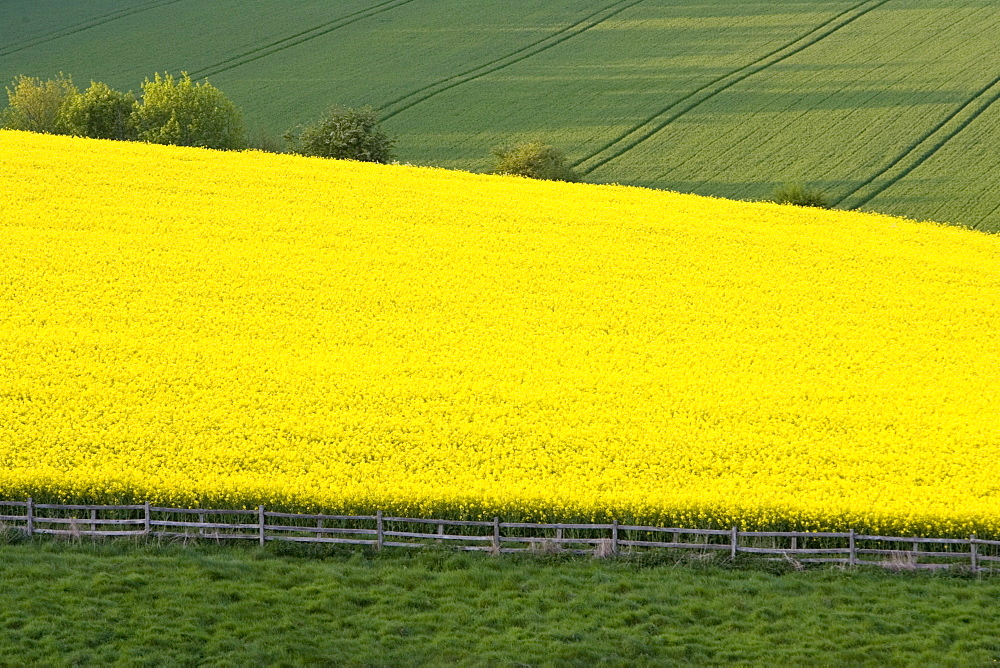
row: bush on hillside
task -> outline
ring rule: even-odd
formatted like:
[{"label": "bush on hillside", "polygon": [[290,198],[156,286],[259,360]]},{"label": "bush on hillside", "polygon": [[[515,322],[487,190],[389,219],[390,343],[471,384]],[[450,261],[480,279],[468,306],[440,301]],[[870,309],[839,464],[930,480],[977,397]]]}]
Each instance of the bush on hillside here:
[{"label": "bush on hillside", "polygon": [[90,86],[84,93],[74,95],[68,99],[62,111],[63,126],[69,134],[102,139],[133,140],[137,137],[132,118],[132,114],[136,101],[133,94],[117,91],[100,82],[91,82]]},{"label": "bush on hillside", "polygon": [[370,107],[355,109],[333,106],[327,112],[325,116],[313,124],[289,130],[283,135],[291,151],[302,155],[380,163],[390,163],[394,158],[393,151],[396,141],[382,130],[375,111]]},{"label": "bush on hillside", "polygon": [[532,141],[509,147],[500,147],[493,150],[495,161],[491,173],[497,174],[516,175],[537,179],[575,182],[579,180],[579,176],[566,164],[566,157],[562,152],[550,145],[537,141]]},{"label": "bush on hillside", "polygon": [[236,150],[246,148],[246,133],[242,112],[220,91],[207,82],[195,84],[187,73],[182,73],[181,78],[175,79],[169,74],[161,75],[157,73],[152,81],[146,79],[142,86],[143,94],[141,102],[135,105],[131,117],[139,140],[152,143]]},{"label": "bush on hillside", "polygon": [[274,135],[262,130],[257,130],[248,135],[247,149],[279,154],[286,152],[286,148],[285,143],[282,137]]},{"label": "bush on hillside", "polygon": [[777,189],[774,194],[773,201],[780,204],[790,204],[800,206],[823,208],[829,208],[830,206],[826,197],[821,191],[807,188],[800,184],[788,184]]},{"label": "bush on hillside", "polygon": [[63,122],[63,110],[69,100],[78,95],[78,91],[69,76],[60,73],[57,78],[44,81],[36,77],[18,76],[13,82],[13,88],[7,88],[9,106],[0,113],[0,126],[7,129],[56,134],[65,134],[67,131]]}]

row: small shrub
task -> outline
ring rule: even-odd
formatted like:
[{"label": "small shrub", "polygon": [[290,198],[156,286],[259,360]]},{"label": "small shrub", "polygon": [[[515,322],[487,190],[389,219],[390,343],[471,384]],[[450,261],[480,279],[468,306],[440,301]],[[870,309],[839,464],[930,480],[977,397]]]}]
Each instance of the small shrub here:
[{"label": "small shrub", "polygon": [[826,197],[821,191],[807,188],[800,184],[788,184],[777,189],[774,194],[773,201],[780,204],[789,204],[801,206],[824,208],[829,208],[829,203]]},{"label": "small shrub", "polygon": [[143,95],[141,103],[135,105],[132,114],[132,120],[139,140],[152,143],[234,150],[246,148],[246,133],[242,114],[235,104],[220,91],[207,82],[195,84],[186,72],[176,81],[170,74],[161,75],[157,73],[152,81],[146,79],[143,85]]},{"label": "small shrub", "polygon": [[256,131],[250,135],[247,144],[248,149],[271,153],[286,153],[285,141],[281,137],[262,131]]},{"label": "small shrub", "polygon": [[79,94],[69,76],[60,73],[58,78],[45,81],[35,77],[19,76],[13,81],[13,88],[7,88],[9,106],[0,113],[0,126],[7,129],[56,134],[65,134],[67,130],[63,124],[62,112],[68,101]]},{"label": "small shrub", "polygon": [[91,82],[90,87],[82,94],[76,94],[68,99],[62,110],[62,123],[68,133],[80,136],[104,139],[125,140],[135,140],[136,134],[132,119],[132,112],[136,102],[134,94],[117,91],[100,82]]},{"label": "small shrub", "polygon": [[500,147],[492,150],[496,159],[494,166],[490,171],[495,174],[516,175],[537,179],[575,182],[579,180],[578,176],[566,163],[565,154],[552,146],[536,140],[509,147]]},{"label": "small shrub", "polygon": [[369,107],[355,109],[333,106],[327,112],[325,116],[313,124],[289,130],[283,135],[291,151],[302,155],[380,163],[390,163],[394,158],[393,151],[396,141],[388,136],[381,128],[375,111]]}]

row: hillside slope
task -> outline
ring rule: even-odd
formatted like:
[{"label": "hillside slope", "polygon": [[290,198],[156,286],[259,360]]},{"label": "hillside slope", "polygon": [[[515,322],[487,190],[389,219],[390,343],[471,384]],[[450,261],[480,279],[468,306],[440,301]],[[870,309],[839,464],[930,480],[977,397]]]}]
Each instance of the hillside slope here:
[{"label": "hillside slope", "polygon": [[493,146],[514,139],[539,136],[562,147],[592,182],[617,182],[741,199],[766,199],[782,182],[805,181],[824,189],[838,205],[957,223],[985,230],[1000,230],[1000,138],[995,121],[1000,90],[994,50],[1000,27],[1000,7],[992,0],[789,0],[724,3],[693,0],[510,0],[469,4],[466,0],[239,1],[153,0],[101,0],[81,4],[62,0],[9,0],[0,5],[0,80],[68,71],[83,85],[92,78],[132,90],[155,71],[188,71],[197,78],[207,77],[245,108],[252,125],[277,133],[318,116],[328,104],[375,105],[398,136],[403,161],[474,170],[485,169]]},{"label": "hillside slope", "polygon": [[735,202],[633,188],[540,182],[445,171],[0,132],[0,371],[0,495],[95,499],[148,498],[173,503],[256,504],[492,517],[632,517],[675,524],[873,528],[909,532],[997,534],[1000,419],[993,406],[1000,365],[1000,239],[966,230],[865,214]]}]

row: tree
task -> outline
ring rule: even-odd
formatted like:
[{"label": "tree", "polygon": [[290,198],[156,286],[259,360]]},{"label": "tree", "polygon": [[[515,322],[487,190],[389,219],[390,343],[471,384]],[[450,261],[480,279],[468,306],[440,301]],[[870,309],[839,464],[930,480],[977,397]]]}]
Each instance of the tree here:
[{"label": "tree", "polygon": [[390,163],[394,158],[393,150],[396,140],[388,136],[381,128],[375,111],[370,107],[355,109],[333,106],[327,112],[325,116],[316,122],[303,128],[294,128],[283,134],[291,151],[302,155],[380,163]]},{"label": "tree", "polygon": [[565,155],[559,150],[540,141],[532,141],[509,147],[500,147],[493,150],[495,161],[491,174],[517,175],[537,179],[574,182],[579,180],[579,176],[567,165]]},{"label": "tree", "polygon": [[69,134],[102,139],[133,140],[137,137],[131,116],[136,102],[134,94],[117,91],[100,82],[91,82],[90,87],[82,94],[75,95],[68,99],[62,110],[62,124]]},{"label": "tree", "polygon": [[62,111],[67,102],[79,93],[69,76],[60,73],[56,79],[44,81],[36,77],[18,76],[13,82],[13,88],[7,88],[9,106],[0,113],[0,126],[9,129],[44,133],[63,134],[67,131],[63,124]]},{"label": "tree", "polygon": [[234,103],[208,82],[195,84],[186,72],[176,81],[169,73],[161,76],[158,72],[151,81],[147,78],[142,86],[143,94],[141,102],[135,105],[131,117],[139,140],[154,143],[222,149],[244,149],[247,143],[245,127],[242,113]]}]

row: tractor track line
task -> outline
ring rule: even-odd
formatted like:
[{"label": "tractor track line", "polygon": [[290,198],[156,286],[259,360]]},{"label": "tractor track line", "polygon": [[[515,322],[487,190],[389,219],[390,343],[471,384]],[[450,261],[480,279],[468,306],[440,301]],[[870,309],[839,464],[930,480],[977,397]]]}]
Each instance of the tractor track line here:
[{"label": "tractor track line", "polygon": [[[617,0],[581,19],[521,48],[477,66],[431,83],[377,107],[377,111],[383,111],[417,96],[426,91],[431,91],[385,115],[383,119],[394,116],[419,103],[451,88],[476,79],[504,68],[550,48],[593,27],[620,12],[645,0]],[[625,5],[597,21],[571,34],[556,38],[605,13],[620,5]],[[530,49],[546,44],[533,51]]]},{"label": "tractor track line", "polygon": [[341,28],[359,21],[396,8],[414,1],[415,0],[387,0],[371,7],[348,14],[266,45],[189,73],[192,78],[203,78],[227,71],[330,33]]},{"label": "tractor track line", "polygon": [[972,230],[983,231],[989,233],[996,233],[996,230],[981,230],[980,227],[982,225],[1000,211],[1000,203],[988,213],[972,226]]},{"label": "tractor track line", "polygon": [[[570,166],[577,168],[624,141],[642,131],[638,137],[634,137],[612,153],[580,171],[581,175],[589,174],[605,164],[619,157],[669,125],[683,115],[731,87],[758,73],[803,51],[883,5],[892,0],[865,0],[850,7],[776,49],[743,66],[716,78],[682,97],[618,136],[587,156],[576,161]],[[729,78],[733,79],[711,90],[701,98],[693,101],[682,109],[643,131],[644,128],[698,94]],[[859,11],[864,5],[870,5]],[[787,50],[783,55],[775,56]]]},{"label": "tractor track line", "polygon": [[86,20],[75,25],[59,29],[59,30],[19,44],[0,51],[0,58],[11,54],[26,50],[45,43],[53,41],[96,27],[109,23],[124,17],[176,3],[182,0],[166,0],[161,2],[149,4],[145,6],[106,14]]},{"label": "tractor track line", "polygon": [[[968,108],[1000,84],[1000,75],[977,91],[944,118],[909,145],[887,165],[865,181],[834,202],[831,206],[838,206],[885,175],[917,151],[921,145],[925,143]],[[933,144],[898,174],[876,188],[869,194],[853,204],[850,208],[857,208],[866,204],[906,176],[923,163],[975,120],[1000,98],[1000,87],[999,89],[968,117],[959,123],[957,127]]]},{"label": "tractor track line", "polygon": [[84,27],[90,23],[111,20],[128,11],[119,9],[114,11],[99,15],[93,15],[77,23],[70,25],[64,25],[57,28],[46,33],[16,41],[6,45],[7,46],[0,50],[0,55],[4,55],[7,53],[12,53],[23,48],[29,48],[37,42],[40,43],[45,41],[50,38],[56,38],[66,31],[71,32],[76,29]]}]

